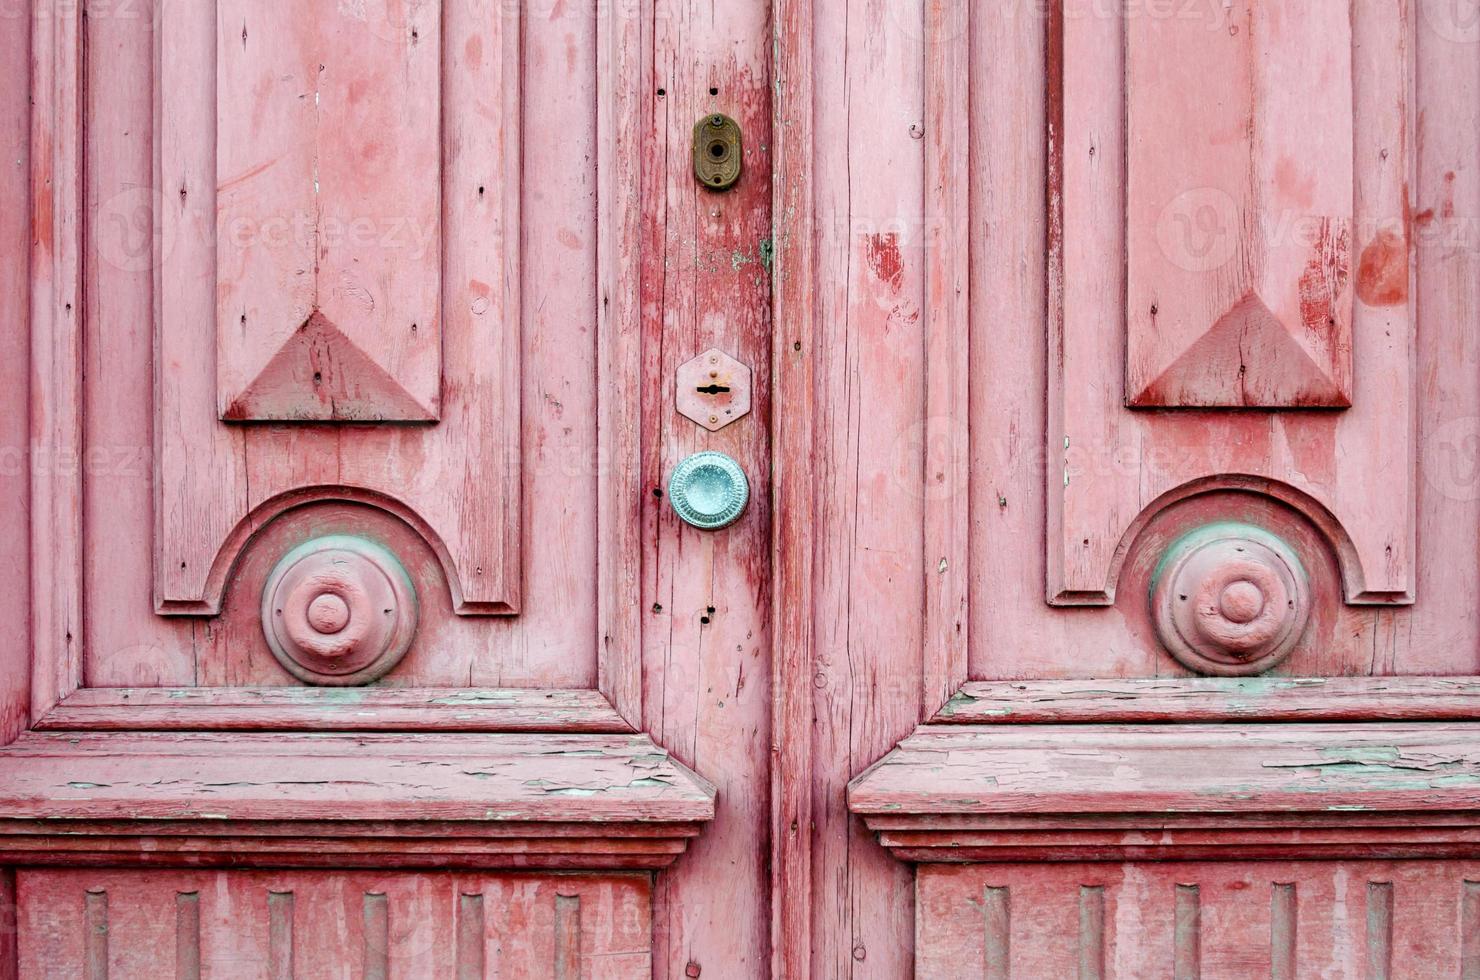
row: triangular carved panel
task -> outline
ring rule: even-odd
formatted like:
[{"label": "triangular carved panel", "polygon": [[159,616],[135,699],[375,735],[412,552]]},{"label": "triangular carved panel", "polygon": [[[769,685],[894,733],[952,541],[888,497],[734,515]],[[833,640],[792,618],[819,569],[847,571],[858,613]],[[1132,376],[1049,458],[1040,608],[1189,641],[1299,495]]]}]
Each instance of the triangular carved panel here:
[{"label": "triangular carved panel", "polygon": [[338,327],[317,310],[297,329],[223,413],[225,420],[382,421],[386,420],[427,421],[436,419],[435,411],[415,399],[403,386],[368,354],[357,347]]},{"label": "triangular carved panel", "polygon": [[1289,333],[1259,296],[1251,292],[1242,297],[1144,389],[1129,396],[1132,407],[1209,405],[1224,406],[1309,406],[1336,407],[1348,405],[1347,396]]}]

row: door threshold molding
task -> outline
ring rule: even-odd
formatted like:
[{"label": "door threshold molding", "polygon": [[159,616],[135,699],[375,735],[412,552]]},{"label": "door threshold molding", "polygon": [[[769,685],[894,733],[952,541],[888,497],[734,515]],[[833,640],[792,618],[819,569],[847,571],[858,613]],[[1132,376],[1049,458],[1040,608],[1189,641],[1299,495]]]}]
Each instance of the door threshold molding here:
[{"label": "door threshold molding", "polygon": [[0,752],[0,860],[7,864],[163,866],[595,869],[659,869],[674,861],[715,813],[715,788],[643,735],[522,733],[490,734],[328,734],[32,732]]},{"label": "door threshold molding", "polygon": [[925,724],[849,785],[849,805],[897,858],[914,862],[963,862],[1174,859],[1454,858],[1480,856],[1480,723],[1396,723],[1359,726],[1327,724],[991,726]]},{"label": "door threshold molding", "polygon": [[1480,719],[1480,677],[1465,676],[1311,677],[1266,676],[1243,678],[1175,677],[1120,679],[989,681],[966,683],[930,720],[936,724],[1193,723],[1204,722],[1459,721]]},{"label": "door threshold molding", "polygon": [[633,729],[599,691],[574,689],[388,688],[310,688],[292,687],[198,688],[81,688],[61,700],[32,726],[40,731],[298,731],[631,733]]}]

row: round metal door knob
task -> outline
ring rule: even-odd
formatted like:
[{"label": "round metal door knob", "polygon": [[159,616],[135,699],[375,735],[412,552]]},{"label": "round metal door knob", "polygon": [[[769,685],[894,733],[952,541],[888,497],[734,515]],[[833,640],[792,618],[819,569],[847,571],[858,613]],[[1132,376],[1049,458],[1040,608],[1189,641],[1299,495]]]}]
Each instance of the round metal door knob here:
[{"label": "round metal door knob", "polygon": [[369,683],[391,670],[407,652],[417,627],[419,612],[415,588],[401,563],[391,551],[372,541],[348,534],[314,538],[288,552],[270,572],[262,594],[262,625],[268,645],[282,666],[300,680],[317,685],[347,686]]},{"label": "round metal door knob", "polygon": [[1296,648],[1304,632],[1312,610],[1308,577],[1295,552],[1281,539],[1259,528],[1241,524],[1219,524],[1197,529],[1172,545],[1156,573],[1151,597],[1153,618],[1160,641],[1180,663],[1199,673],[1227,676],[1255,675],[1272,669]]},{"label": "round metal door knob", "polygon": [[678,464],[672,475],[669,486],[669,497],[672,507],[682,520],[694,527],[707,530],[721,529],[734,523],[743,513],[749,498],[748,481],[741,466],[730,456],[716,451],[705,451],[687,457]]}]

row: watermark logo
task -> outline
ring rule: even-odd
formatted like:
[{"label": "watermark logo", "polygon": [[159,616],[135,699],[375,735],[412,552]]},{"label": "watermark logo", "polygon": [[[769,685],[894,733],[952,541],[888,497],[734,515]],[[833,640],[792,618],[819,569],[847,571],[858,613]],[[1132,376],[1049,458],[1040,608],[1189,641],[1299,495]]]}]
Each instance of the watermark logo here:
[{"label": "watermark logo", "polygon": [[1440,38],[1458,44],[1480,44],[1480,0],[1427,0],[1420,5],[1423,24]]},{"label": "watermark logo", "polygon": [[1239,206],[1232,196],[1215,188],[1204,187],[1189,190],[1179,195],[1163,209],[1158,217],[1155,231],[1158,244],[1163,254],[1176,266],[1190,272],[1203,273],[1221,268],[1234,258],[1239,245]]}]

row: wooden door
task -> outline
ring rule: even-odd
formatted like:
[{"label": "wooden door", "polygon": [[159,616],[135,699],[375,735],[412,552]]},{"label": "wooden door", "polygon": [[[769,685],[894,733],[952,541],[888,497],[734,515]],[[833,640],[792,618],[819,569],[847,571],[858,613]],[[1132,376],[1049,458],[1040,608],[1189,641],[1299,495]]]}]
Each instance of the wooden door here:
[{"label": "wooden door", "polygon": [[[35,0],[2,11],[6,167],[3,174],[5,525],[4,751],[0,753],[1,975],[76,977],[762,976],[768,964],[770,47],[769,4],[502,2],[498,0],[94,0],[73,4]],[[670,508],[665,488],[680,459],[704,450],[726,452],[749,478],[749,508],[722,532],[690,528]],[[695,129],[719,114],[739,132],[740,180],[722,192],[696,180]]]},{"label": "wooden door", "polygon": [[776,444],[820,447],[774,487],[779,500],[803,483],[813,490],[813,550],[777,568],[781,596],[809,596],[810,621],[783,626],[811,634],[777,689],[809,773],[781,802],[813,834],[788,842],[811,875],[810,901],[782,918],[811,933],[812,975],[1043,977],[1472,977],[1480,967],[1475,889],[1478,533],[1474,429],[1480,405],[1480,275],[1474,222],[1480,200],[1480,36],[1473,3],[1249,0],[914,5],[890,28],[894,6],[823,0],[797,16],[811,33],[781,55],[813,66],[799,96],[814,168],[795,199],[817,219],[811,242],[779,254],[778,329],[816,353],[809,365],[778,369]]},{"label": "wooden door", "polygon": [[[1472,612],[1480,585],[1480,17],[1467,0],[1054,0],[976,4],[955,0],[90,0],[0,3],[0,127],[13,164],[0,170],[0,611],[0,977],[916,977],[1480,976],[1480,622]],[[724,529],[690,527],[670,496],[683,460],[721,451],[748,481],[749,507]],[[709,186],[735,160],[734,186]]]}]

